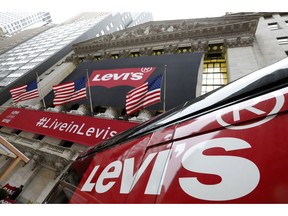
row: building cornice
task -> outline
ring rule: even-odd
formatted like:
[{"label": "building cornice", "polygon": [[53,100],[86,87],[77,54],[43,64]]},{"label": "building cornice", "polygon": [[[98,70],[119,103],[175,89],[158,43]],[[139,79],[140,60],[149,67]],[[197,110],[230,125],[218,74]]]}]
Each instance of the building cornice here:
[{"label": "building cornice", "polygon": [[254,40],[256,30],[258,24],[259,16],[252,15],[254,16],[238,16],[210,18],[186,20],[182,20],[150,22],[107,35],[76,44],[73,46],[74,50],[74,58],[84,55],[86,59],[90,56],[95,56],[96,53],[100,54],[104,58],[116,52],[125,57],[124,53],[130,53],[134,50],[137,50],[143,54],[149,55],[149,50],[159,47],[166,50],[166,52],[173,52],[177,47],[190,46],[192,51],[206,51],[208,44],[219,43],[223,43],[226,47],[251,46]]}]

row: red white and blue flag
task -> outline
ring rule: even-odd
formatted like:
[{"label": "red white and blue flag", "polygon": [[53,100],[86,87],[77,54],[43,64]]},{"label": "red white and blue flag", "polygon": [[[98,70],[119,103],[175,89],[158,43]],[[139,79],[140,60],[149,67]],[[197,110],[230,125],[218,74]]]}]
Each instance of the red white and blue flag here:
[{"label": "red white and blue flag", "polygon": [[53,104],[54,106],[58,106],[69,102],[85,98],[87,97],[86,92],[86,77],[82,77],[82,78],[75,80],[75,81],[63,84],[56,85],[52,87],[54,92],[55,97],[53,100]]},{"label": "red white and blue flag", "polygon": [[141,109],[161,101],[161,85],[163,73],[162,75],[159,75],[153,79],[149,80],[140,86],[128,92],[126,96],[126,113],[129,115],[134,113]]},{"label": "red white and blue flag", "polygon": [[21,101],[23,101],[31,99],[38,97],[39,97],[39,93],[36,80],[33,80],[27,84],[16,88],[11,89],[10,92],[12,96],[13,100],[15,104]]}]

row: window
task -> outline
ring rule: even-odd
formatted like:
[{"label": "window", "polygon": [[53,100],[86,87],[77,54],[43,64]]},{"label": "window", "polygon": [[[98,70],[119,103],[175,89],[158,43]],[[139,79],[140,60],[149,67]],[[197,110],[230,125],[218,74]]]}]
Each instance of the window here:
[{"label": "window", "polygon": [[288,57],[288,51],[285,51],[285,52]]},{"label": "window", "polygon": [[11,78],[17,78],[21,77],[24,73],[19,73],[18,72],[10,74],[6,77]]},{"label": "window", "polygon": [[31,68],[35,67],[36,64],[28,64],[23,66],[19,69],[33,69]]},{"label": "window", "polygon": [[153,50],[152,56],[153,55],[160,55],[164,54],[164,50],[162,49],[158,50]]},{"label": "window", "polygon": [[45,58],[43,57],[38,57],[30,61],[33,62],[41,62],[45,60]]},{"label": "window", "polygon": [[288,44],[288,37],[286,36],[284,37],[277,37],[277,40],[280,46],[281,45]]},{"label": "window", "polygon": [[178,49],[178,53],[184,53],[191,52],[191,47],[182,47]]},{"label": "window", "polygon": [[34,139],[41,140],[46,136],[42,135],[39,135]]},{"label": "window", "polygon": [[226,63],[225,59],[213,59],[211,60],[204,60],[203,74],[202,83],[202,89],[201,94],[204,94],[208,92],[218,88],[228,83],[227,70]]},{"label": "window", "polygon": [[68,148],[70,148],[72,146],[74,142],[68,141],[64,141],[62,145],[61,146]]},{"label": "window", "polygon": [[12,133],[19,135],[22,131],[23,130],[13,130]]},{"label": "window", "polygon": [[274,23],[268,23],[268,28],[269,26],[270,30],[276,30],[280,29],[280,28],[277,22],[272,22]]},{"label": "window", "polygon": [[139,52],[136,52],[132,53],[128,56],[133,57],[139,57],[140,55],[140,53]]},{"label": "window", "polygon": [[209,45],[207,54],[205,55],[203,68],[202,87],[201,93],[202,95],[213,90],[225,85],[228,83],[228,79],[226,62],[225,55],[224,56],[225,51],[223,47],[223,44],[219,43],[220,44],[213,44]]}]

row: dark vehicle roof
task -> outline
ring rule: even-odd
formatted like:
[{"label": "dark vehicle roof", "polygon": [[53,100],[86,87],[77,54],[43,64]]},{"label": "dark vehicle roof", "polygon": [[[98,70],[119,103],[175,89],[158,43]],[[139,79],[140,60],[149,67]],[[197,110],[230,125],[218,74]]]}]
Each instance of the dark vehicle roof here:
[{"label": "dark vehicle roof", "polygon": [[274,64],[256,71],[237,80],[223,87],[201,96],[191,101],[189,101],[184,104],[174,108],[150,120],[125,131],[107,140],[97,144],[78,157],[82,157],[92,153],[97,152],[132,138],[146,134],[150,132],[184,120],[188,118],[193,118],[234,103],[238,102],[282,88],[288,85],[288,58],[282,59],[284,60],[279,61]]}]

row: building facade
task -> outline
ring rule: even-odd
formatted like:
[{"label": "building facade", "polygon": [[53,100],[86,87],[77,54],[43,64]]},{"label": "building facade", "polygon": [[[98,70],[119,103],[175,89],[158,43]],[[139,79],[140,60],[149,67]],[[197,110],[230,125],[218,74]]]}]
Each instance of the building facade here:
[{"label": "building facade", "polygon": [[[58,59],[53,65],[42,70],[39,86],[43,95],[49,95],[53,85],[61,83],[64,79],[70,75],[86,62],[103,62],[108,60],[111,64],[121,59],[133,59],[157,56],[172,56],[176,55],[180,58],[188,53],[203,53],[196,84],[196,97],[218,88],[256,70],[269,65],[287,57],[288,51],[287,39],[288,35],[288,13],[238,13],[236,14],[227,14],[221,17],[163,21],[152,21],[141,24],[107,34],[102,34],[102,30],[107,30],[107,25],[98,32],[94,32],[94,37],[79,41],[74,41],[70,52]],[[14,185],[24,184],[24,189],[17,201],[23,203],[41,203],[56,183],[58,179],[65,171],[71,162],[75,160],[79,153],[88,148],[80,142],[73,142],[67,137],[61,139],[35,132],[16,129],[2,124],[0,135],[5,138],[25,154],[31,160],[26,164],[20,163],[12,173],[0,183],[3,185],[8,182]],[[32,109],[36,109],[43,113],[50,111],[45,120],[50,119],[51,111],[57,113],[57,120],[46,127],[53,127],[60,122],[60,113],[75,114],[87,118],[87,124],[91,119],[104,118],[116,119],[120,122],[128,122],[125,113],[117,113],[115,107],[105,107],[98,103],[96,108],[103,109],[92,117],[88,107],[76,101],[66,106],[44,107],[41,98],[19,103],[23,107],[27,107],[25,113]],[[163,110],[155,110],[158,112],[140,112],[131,118],[147,120]],[[4,114],[7,107],[12,107],[12,99],[8,92],[2,91],[3,98],[7,98],[2,104]],[[9,166],[9,157],[2,155],[0,159],[0,174]],[[98,132],[105,134],[111,132],[110,125],[104,130]],[[70,120],[72,128],[77,120]],[[108,22],[109,28],[116,27]]]},{"label": "building facade", "polygon": [[46,25],[52,22],[52,20],[51,16],[49,12],[34,12],[36,13],[28,12],[0,12],[0,32],[1,34],[9,37],[18,32],[21,31],[26,28],[36,24],[37,23],[41,23],[38,25]]},{"label": "building facade", "polygon": [[[51,86],[59,83],[70,73],[74,70],[75,66],[72,62],[65,61],[66,56],[72,53],[72,44],[96,37],[98,37],[128,28],[136,19],[139,23],[147,21],[151,21],[152,17],[150,13],[144,13],[133,14],[133,18],[130,12],[117,13],[97,12],[93,13],[82,13],[59,25],[52,25],[40,30],[36,35],[28,37],[26,40],[20,40],[13,45],[5,48],[0,56],[0,76],[1,112],[12,105],[11,97],[9,89],[26,84],[28,80],[35,79],[37,75],[40,81],[42,93],[44,95],[51,91]],[[22,203],[41,203],[44,198],[54,185],[55,181],[68,165],[86,147],[82,145],[75,143],[71,149],[64,146],[71,146],[68,141],[61,142],[61,140],[22,130],[11,130],[5,127],[1,127],[2,131],[1,136],[18,149],[31,159],[28,164],[20,162],[12,173],[7,176],[2,175],[5,171],[9,170],[14,159],[4,154],[0,155],[1,165],[0,171],[1,175],[1,187],[7,183],[15,186],[24,185],[25,187],[17,202]],[[37,109],[43,109],[43,102],[39,107],[39,100],[30,100],[29,106],[33,106]],[[21,135],[21,141],[12,141],[10,135],[15,136]],[[20,104],[21,107],[27,107],[27,104]]]},{"label": "building facade", "polygon": [[[116,31],[122,30],[128,27],[133,21],[131,13],[115,13],[100,12],[96,13],[83,13],[60,25],[54,26],[26,41],[1,54],[0,57],[0,90],[2,97],[2,101],[8,100],[10,97],[9,88],[16,87],[25,84],[28,80],[35,79],[37,73],[40,75],[58,61],[72,51],[72,44],[96,37],[102,36],[106,34],[110,34]],[[151,15],[147,17],[146,21],[151,19]],[[143,17],[140,12],[138,15]]]},{"label": "building facade", "polygon": [[[142,26],[113,34],[113,38],[107,36],[100,39],[95,39],[74,45],[75,52],[71,57],[75,62],[84,61],[94,55],[94,59],[133,57],[149,55],[159,55],[202,51],[205,52],[202,88],[202,94],[234,80],[246,74],[271,64],[287,56],[287,13],[276,14],[272,13],[258,13],[240,14],[228,14],[222,17],[208,18],[203,19],[164,21],[147,23]],[[215,75],[210,74],[213,71]],[[106,53],[104,57],[102,53]]]}]

